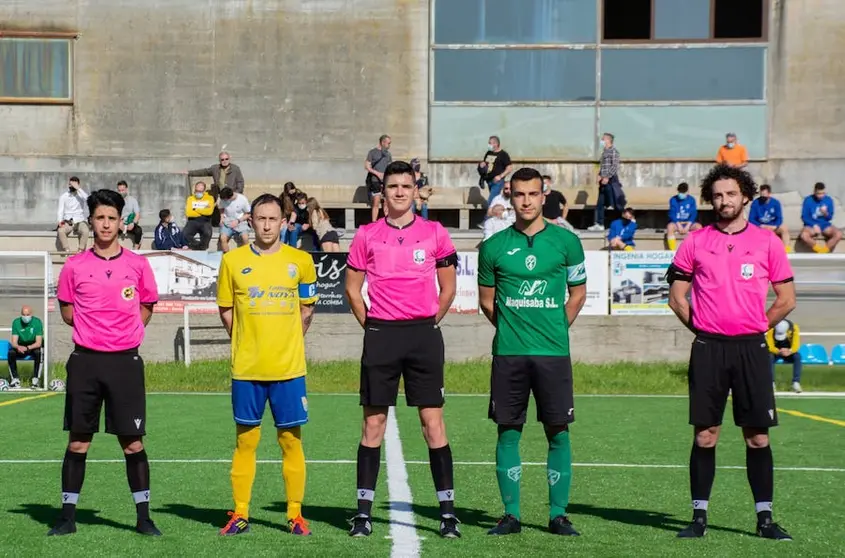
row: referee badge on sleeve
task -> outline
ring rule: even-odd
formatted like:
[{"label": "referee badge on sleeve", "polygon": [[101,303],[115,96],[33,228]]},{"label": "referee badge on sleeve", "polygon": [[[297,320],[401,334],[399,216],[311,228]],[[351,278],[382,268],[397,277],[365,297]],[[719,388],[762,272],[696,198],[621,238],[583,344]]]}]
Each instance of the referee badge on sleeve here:
[{"label": "referee badge on sleeve", "polygon": [[741,275],[743,279],[747,280],[751,279],[754,275],[754,264],[742,264],[741,269]]}]

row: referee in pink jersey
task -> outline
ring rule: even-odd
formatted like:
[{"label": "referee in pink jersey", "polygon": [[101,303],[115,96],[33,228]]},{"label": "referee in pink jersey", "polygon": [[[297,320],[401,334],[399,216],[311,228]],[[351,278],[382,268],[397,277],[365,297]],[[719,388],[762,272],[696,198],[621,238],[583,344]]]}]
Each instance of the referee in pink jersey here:
[{"label": "referee in pink jersey", "polygon": [[[372,532],[371,512],[380,464],[380,449],[385,433],[388,409],[396,404],[400,377],[404,378],[406,404],[418,408],[424,438],[429,448],[430,466],[440,507],[440,535],[447,538],[460,537],[454,505],[453,461],[445,430],[442,408],[444,404],[444,342],[438,324],[448,311],[456,293],[457,252],[443,225],[415,216],[412,209],[417,188],[413,169],[407,162],[393,161],[384,170],[385,218],[359,228],[353,240],[347,260],[346,293],[354,315],[365,330],[361,362],[360,403],[363,407],[363,433],[357,456],[357,514],[352,520],[351,537],[369,536]],[[361,291],[365,277],[368,281],[369,311],[365,305]]]},{"label": "referee in pink jersey", "polygon": [[[749,224],[742,212],[755,196],[758,188],[749,172],[722,164],[713,168],[701,184],[701,198],[712,204],[718,219],[716,223],[691,233],[681,245],[666,276],[671,286],[669,305],[684,325],[694,333],[688,372],[690,424],[694,427],[694,439],[690,459],[690,478],[693,518],[692,523],[677,535],[682,538],[696,538],[706,535],[708,504],[716,468],[715,452],[729,392],[732,397],[734,423],[741,428],[746,445],[746,466],[757,515],[757,535],[766,539],[791,540],[790,535],[771,519],[774,486],[773,460],[768,431],[778,423],[765,333],[786,317],[796,306],[792,271],[780,239],[771,231]],[[777,297],[772,306],[765,309],[770,283]],[[686,299],[691,290],[691,305]]]},{"label": "referee in pink jersey", "polygon": [[90,225],[94,235],[94,247],[68,259],[60,274],[57,293],[62,319],[73,328],[72,338],[75,346],[67,362],[67,390],[65,398],[64,429],[70,433],[62,469],[62,511],[49,535],[66,535],[76,532],[75,513],[85,474],[86,458],[94,434],[98,432],[101,409],[105,402],[105,431],[116,436],[125,456],[127,477],[137,513],[136,532],[146,535],[162,535],[149,517],[150,475],[148,459],[142,441],[146,426],[144,364],[138,352],[158,297],[154,276],[147,258],[121,248],[119,236],[124,199],[118,192],[98,189],[87,197]]}]

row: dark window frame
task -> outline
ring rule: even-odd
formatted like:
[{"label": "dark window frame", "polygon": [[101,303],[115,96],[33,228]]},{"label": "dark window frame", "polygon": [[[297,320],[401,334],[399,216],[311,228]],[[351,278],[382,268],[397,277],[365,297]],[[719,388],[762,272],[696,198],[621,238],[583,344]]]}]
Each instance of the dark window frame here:
[{"label": "dark window frame", "polygon": [[599,18],[601,26],[601,31],[598,38],[599,44],[615,45],[628,44],[636,45],[647,44],[701,44],[724,43],[756,43],[769,42],[769,20],[771,13],[771,0],[762,0],[762,17],[761,38],[714,38],[716,7],[716,0],[710,0],[709,19],[709,30],[707,39],[654,39],[655,31],[655,0],[650,0],[650,24],[649,39],[605,39],[605,0],[599,0]]},{"label": "dark window frame", "polygon": [[68,45],[68,87],[69,97],[64,98],[42,97],[10,97],[0,96],[0,105],[73,105],[75,97],[74,79],[75,57],[75,41],[80,34],[73,32],[49,31],[10,31],[0,30],[0,40],[9,39],[24,39],[65,40]]}]

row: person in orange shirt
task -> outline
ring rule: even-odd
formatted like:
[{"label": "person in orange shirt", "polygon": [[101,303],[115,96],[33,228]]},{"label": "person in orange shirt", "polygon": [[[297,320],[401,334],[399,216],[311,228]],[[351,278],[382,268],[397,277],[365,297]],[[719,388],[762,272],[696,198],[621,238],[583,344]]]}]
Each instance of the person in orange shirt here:
[{"label": "person in orange shirt", "polygon": [[716,160],[717,164],[726,164],[732,167],[741,168],[746,168],[748,161],[748,154],[746,148],[737,142],[737,138],[735,133],[730,132],[726,134],[726,144],[720,147]]}]

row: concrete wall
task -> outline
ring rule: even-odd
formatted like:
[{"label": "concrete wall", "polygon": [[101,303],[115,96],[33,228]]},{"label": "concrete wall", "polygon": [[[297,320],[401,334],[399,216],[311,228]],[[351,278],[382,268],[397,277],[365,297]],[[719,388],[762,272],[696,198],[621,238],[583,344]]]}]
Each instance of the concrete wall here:
[{"label": "concrete wall", "polygon": [[[363,181],[362,158],[383,131],[392,134],[395,157],[427,154],[429,0],[151,0],[141,3],[124,0],[10,0],[0,3],[0,25],[3,29],[79,31],[75,47],[74,106],[0,106],[4,132],[0,140],[0,219],[10,224],[23,219],[45,224],[54,221],[55,202],[69,174],[82,174],[89,185],[113,186],[118,176],[128,177],[142,203],[152,214],[164,206],[178,205],[176,191],[183,183],[178,171],[210,165],[224,144],[251,183],[285,182],[354,184]],[[845,168],[840,155],[845,152],[845,64],[839,54],[845,45],[841,29],[845,6],[840,0],[772,1],[770,60],[767,85],[770,111],[769,161],[755,168],[759,178],[783,190],[809,189],[816,180],[826,181],[834,194],[845,198],[845,184],[837,183]],[[622,168],[627,187],[665,185],[700,179],[710,163],[627,163]],[[431,166],[435,184],[466,186],[478,182],[473,164],[440,164]],[[545,167],[565,184],[590,184],[595,171],[592,164],[558,164]]]}]

